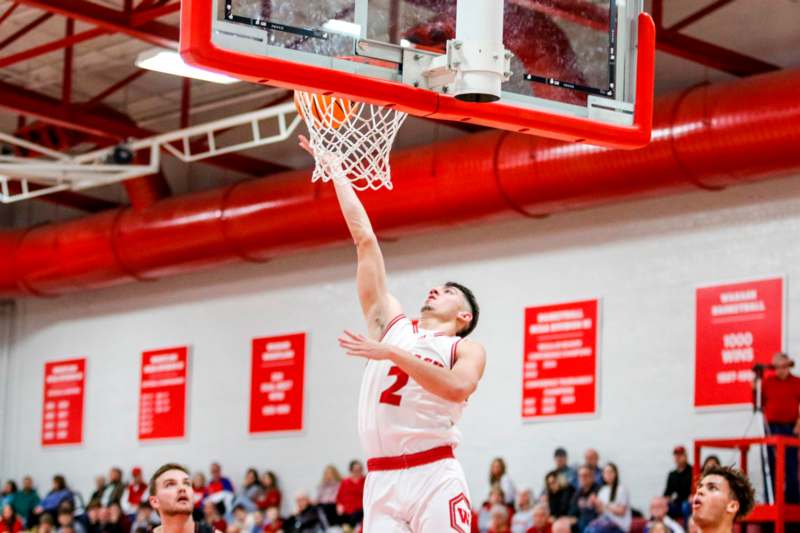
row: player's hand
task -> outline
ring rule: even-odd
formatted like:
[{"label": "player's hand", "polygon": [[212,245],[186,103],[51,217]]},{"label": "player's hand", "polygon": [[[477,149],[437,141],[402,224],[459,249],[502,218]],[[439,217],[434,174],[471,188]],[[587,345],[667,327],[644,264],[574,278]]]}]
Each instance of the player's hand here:
[{"label": "player's hand", "polygon": [[315,156],[314,151],[307,137],[301,134],[298,137],[298,143],[300,147],[313,157]]},{"label": "player's hand", "polygon": [[370,339],[360,334],[345,330],[343,334],[338,339],[339,344],[346,352],[349,355],[375,360],[384,360],[390,358],[392,352],[388,345]]}]

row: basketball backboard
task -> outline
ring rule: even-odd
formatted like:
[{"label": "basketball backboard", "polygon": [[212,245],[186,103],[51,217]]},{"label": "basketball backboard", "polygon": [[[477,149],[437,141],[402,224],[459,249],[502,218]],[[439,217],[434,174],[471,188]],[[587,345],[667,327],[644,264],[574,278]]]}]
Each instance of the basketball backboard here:
[{"label": "basketball backboard", "polygon": [[433,63],[455,64],[447,40],[457,41],[456,20],[479,3],[502,0],[182,0],[181,53],[187,62],[249,81],[335,95],[376,104],[389,105],[413,115],[464,122],[567,140],[620,148],[636,148],[649,142],[652,114],[655,31],[652,19],[642,11],[642,0],[503,0],[502,31],[508,69],[499,102],[477,103],[454,99],[449,82],[433,84]]}]

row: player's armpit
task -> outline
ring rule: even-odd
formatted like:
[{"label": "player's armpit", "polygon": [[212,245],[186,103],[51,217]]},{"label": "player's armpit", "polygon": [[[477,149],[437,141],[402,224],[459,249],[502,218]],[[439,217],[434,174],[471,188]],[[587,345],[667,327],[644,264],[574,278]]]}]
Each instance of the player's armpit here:
[{"label": "player's armpit", "polygon": [[486,357],[485,350],[481,344],[467,340],[461,340],[456,347],[456,362],[453,366],[452,371],[462,385],[461,390],[464,402],[476,389],[485,369]]}]

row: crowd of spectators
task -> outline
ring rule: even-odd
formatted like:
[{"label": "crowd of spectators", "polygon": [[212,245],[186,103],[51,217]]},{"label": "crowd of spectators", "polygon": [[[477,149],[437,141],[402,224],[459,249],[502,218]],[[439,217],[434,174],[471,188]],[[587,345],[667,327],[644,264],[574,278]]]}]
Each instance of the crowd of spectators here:
[{"label": "crowd of spectators", "polygon": [[[539,493],[527,488],[517,489],[503,458],[494,458],[489,467],[489,495],[474,510],[473,533],[684,533],[691,520],[689,500],[692,483],[692,470],[683,447],[673,449],[675,469],[668,474],[663,493],[653,497],[646,513],[639,512],[631,506],[631,497],[615,463],[602,464],[597,450],[586,450],[583,464],[570,466],[567,451],[562,448],[555,449],[553,469],[546,474]],[[291,502],[284,502],[278,478],[274,472],[249,468],[238,488],[224,475],[218,463],[211,463],[208,478],[201,471],[193,475],[194,518],[224,533],[322,533],[330,531],[359,532],[363,515],[362,502],[365,478],[364,466],[356,459],[349,464],[349,473],[344,478],[334,464],[326,466],[314,491],[300,491],[294,494]],[[140,468],[133,468],[127,482],[121,469],[114,467],[104,476],[95,477],[95,490],[85,500],[79,492],[71,490],[62,475],[53,476],[51,489],[41,496],[30,477],[25,477],[19,486],[11,479],[5,483],[0,500],[2,511],[0,533],[30,531],[37,533],[150,533],[161,522],[148,501],[148,485]],[[720,461],[711,455],[703,466]]]}]

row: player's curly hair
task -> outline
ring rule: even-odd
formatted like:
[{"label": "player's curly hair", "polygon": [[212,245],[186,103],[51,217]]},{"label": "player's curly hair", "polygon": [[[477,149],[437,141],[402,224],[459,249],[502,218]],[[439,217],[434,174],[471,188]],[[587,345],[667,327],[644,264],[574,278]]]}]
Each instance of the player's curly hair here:
[{"label": "player's curly hair", "polygon": [[742,471],[733,467],[710,465],[701,473],[700,480],[710,475],[716,475],[725,478],[729,485],[734,498],[739,504],[739,509],[736,515],[735,519],[740,519],[746,516],[753,509],[755,502],[755,496],[753,487],[750,481]]},{"label": "player's curly hair", "polygon": [[472,313],[472,318],[469,324],[460,331],[455,334],[460,337],[466,337],[476,328],[478,321],[480,310],[476,299],[472,291],[465,286],[455,282],[449,281],[443,285],[446,287],[452,287],[457,289],[462,292],[470,308],[470,312]]}]

